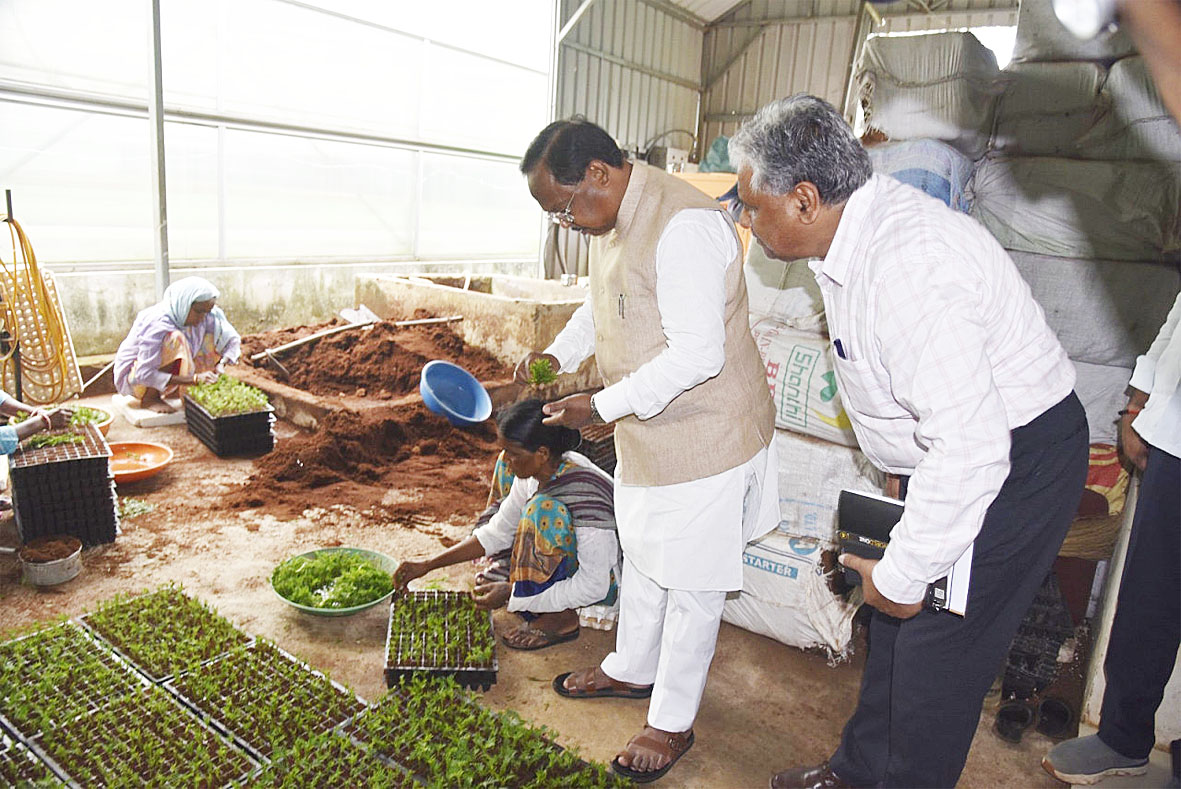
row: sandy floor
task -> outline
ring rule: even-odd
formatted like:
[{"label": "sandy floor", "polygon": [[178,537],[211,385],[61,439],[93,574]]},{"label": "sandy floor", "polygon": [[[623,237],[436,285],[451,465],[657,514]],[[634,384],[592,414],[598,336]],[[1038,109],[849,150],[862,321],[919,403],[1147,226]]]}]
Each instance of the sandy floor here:
[{"label": "sandy floor", "polygon": [[[40,590],[20,583],[16,558],[0,555],[0,629],[82,612],[108,596],[177,581],[249,632],[267,637],[373,701],[386,690],[382,674],[386,611],[382,606],[349,618],[316,618],[294,611],[272,595],[267,579],[275,564],[291,554],[327,545],[345,544],[377,550],[396,557],[422,557],[439,550],[442,540],[460,539],[469,532],[472,513],[457,513],[451,522],[411,528],[389,524],[340,504],[286,521],[254,511],[233,512],[220,505],[222,497],[249,477],[252,460],[216,458],[181,426],[140,430],[116,419],[109,440],[146,440],[169,444],[177,453],[172,465],[152,480],[120,486],[119,496],[139,498],[155,506],[153,511],[124,522],[123,533],[114,544],[86,551],[84,572],[75,580],[54,589]],[[824,659],[724,624],[696,730],[697,744],[660,784],[669,787],[760,787],[778,768],[822,761],[834,747],[856,697],[862,658],[831,668]],[[499,648],[500,680],[483,698],[491,707],[515,709],[531,721],[551,727],[561,743],[577,747],[589,758],[606,761],[643,725],[647,702],[624,700],[573,701],[557,697],[549,687],[555,674],[599,661],[612,647],[614,634],[585,630],[579,640],[533,654]],[[1038,761],[1052,743],[1033,733],[1018,747],[1001,742],[990,730],[993,704],[988,703],[960,787],[1062,786],[1039,770]],[[444,575],[451,587],[464,588],[469,568],[454,568]],[[0,545],[17,545],[15,523],[0,523]],[[497,615],[497,628],[512,626],[516,618],[502,612]],[[281,440],[294,430],[281,422],[276,427]],[[390,496],[412,495],[413,491],[391,491]]]}]

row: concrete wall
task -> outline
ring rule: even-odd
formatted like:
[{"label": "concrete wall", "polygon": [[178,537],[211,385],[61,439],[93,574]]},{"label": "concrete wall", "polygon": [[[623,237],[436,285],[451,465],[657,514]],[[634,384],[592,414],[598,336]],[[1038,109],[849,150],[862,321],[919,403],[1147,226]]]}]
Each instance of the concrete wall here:
[{"label": "concrete wall", "polygon": [[[536,262],[508,261],[445,261],[441,262],[297,264],[207,268],[173,268],[172,281],[194,274],[208,278],[222,291],[219,302],[238,331],[243,334],[327,320],[342,308],[354,306],[355,278],[359,272],[405,273],[416,272],[473,272],[527,274],[536,271]],[[54,275],[78,356],[113,353],[130,328],[138,311],[154,303],[154,273],[149,269],[101,271],[65,271]]]}]

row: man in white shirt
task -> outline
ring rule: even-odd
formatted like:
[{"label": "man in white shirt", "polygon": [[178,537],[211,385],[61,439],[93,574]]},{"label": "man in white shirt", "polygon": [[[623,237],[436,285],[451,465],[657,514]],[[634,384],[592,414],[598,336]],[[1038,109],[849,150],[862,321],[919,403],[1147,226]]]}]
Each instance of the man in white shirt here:
[{"label": "man in white shirt", "polygon": [[606,131],[581,119],[552,123],[532,142],[521,164],[532,195],[555,222],[590,236],[590,294],[544,354],[530,354],[518,367],[518,379],[525,380],[529,363],[544,355],[560,372],[572,372],[593,353],[606,388],[594,395],[576,394],[545,406],[554,423],[578,428],[593,421],[614,421],[618,463],[615,474],[615,513],[624,559],[616,649],[597,666],[555,677],[554,690],[566,698],[651,697],[647,725],[614,759],[615,771],[645,783],[662,776],[694,742],[693,726],[713,654],[726,592],[742,588],[742,550],[747,541],[770,530],[779,522],[773,439],[774,412],[761,361],[750,333],[740,247],[732,221],[715,202],[678,178],[625,158]]},{"label": "man in white shirt", "polygon": [[[953,786],[959,777],[978,723],[982,701],[1036,592],[1056,555],[1081,497],[1087,466],[1087,427],[1083,410],[1073,392],[1075,371],[1015,267],[998,243],[976,221],[909,186],[871,172],[868,156],[840,115],[823,100],[802,94],[771,103],[743,126],[730,142],[731,161],[737,165],[744,220],[769,255],[783,259],[812,258],[833,343],[838,386],[861,448],[877,467],[905,478],[905,511],[880,562],[843,554],[841,563],[861,574],[866,602],[876,609],[870,623],[868,655],[857,707],[829,763],[778,773],[772,787],[855,786]],[[940,578],[970,546],[974,549],[965,616],[922,608],[928,584]]]}]

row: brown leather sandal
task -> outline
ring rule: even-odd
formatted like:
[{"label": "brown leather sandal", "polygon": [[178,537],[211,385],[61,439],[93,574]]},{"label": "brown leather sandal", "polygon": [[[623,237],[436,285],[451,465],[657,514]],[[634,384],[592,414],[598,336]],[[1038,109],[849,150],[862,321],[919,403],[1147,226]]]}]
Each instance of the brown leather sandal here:
[{"label": "brown leather sandal", "polygon": [[502,635],[501,640],[507,647],[522,651],[532,651],[575,640],[579,637],[580,628],[576,627],[571,631],[564,633],[546,631],[533,627],[530,623],[526,623]]},{"label": "brown leather sandal", "polygon": [[[552,685],[554,690],[563,697],[579,699],[612,697],[640,699],[650,698],[652,692],[652,685],[635,687],[617,681],[605,675],[606,681],[602,682],[596,675],[599,671],[598,666],[574,672],[566,672],[554,678]],[[564,683],[566,679],[575,674],[575,688],[567,688]]]},{"label": "brown leather sandal", "polygon": [[695,737],[692,729],[686,732],[676,733],[665,732],[646,725],[641,733],[629,740],[625,750],[630,750],[634,746],[653,751],[668,758],[669,762],[662,767],[646,771],[637,770],[621,764],[618,755],[611,763],[612,769],[617,773],[637,783],[648,783],[663,777],[694,743]]}]

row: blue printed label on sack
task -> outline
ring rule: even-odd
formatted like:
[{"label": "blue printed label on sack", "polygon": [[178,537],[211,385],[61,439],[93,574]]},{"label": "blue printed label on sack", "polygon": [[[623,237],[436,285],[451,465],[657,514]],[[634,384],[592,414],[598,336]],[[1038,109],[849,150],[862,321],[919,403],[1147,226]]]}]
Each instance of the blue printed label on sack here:
[{"label": "blue printed label on sack", "polygon": [[785,361],[777,366],[780,375],[777,388],[780,421],[788,427],[805,428],[807,424],[807,408],[811,378],[816,367],[821,358],[821,351],[804,345],[794,345]]},{"label": "blue printed label on sack", "polygon": [[756,555],[747,552],[743,554],[743,563],[756,569],[775,574],[790,579],[795,579],[798,575],[798,568],[790,566],[784,563],[776,561],[767,557]]}]

